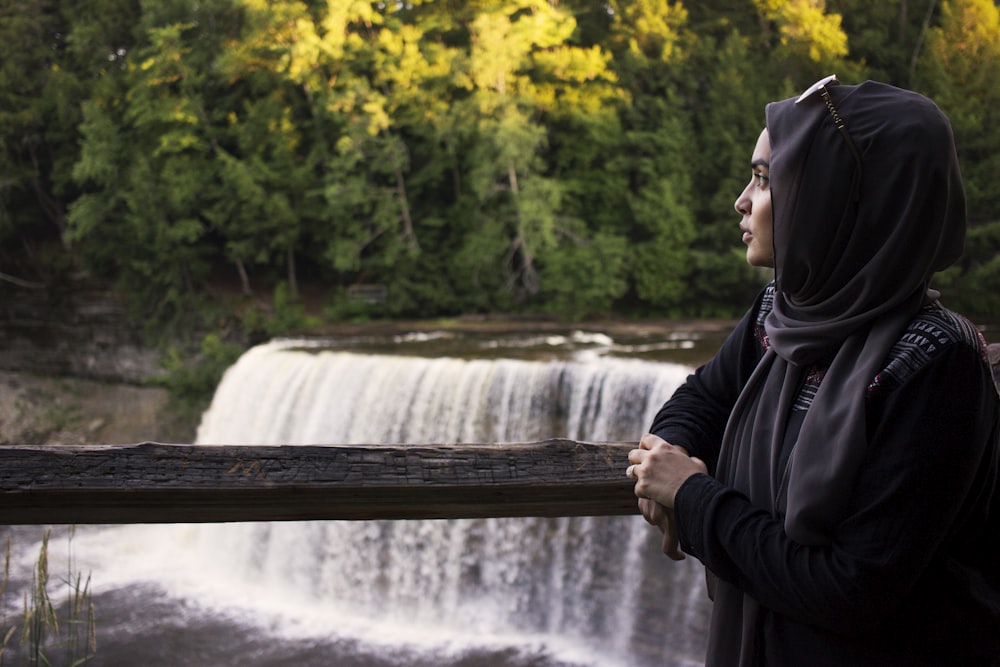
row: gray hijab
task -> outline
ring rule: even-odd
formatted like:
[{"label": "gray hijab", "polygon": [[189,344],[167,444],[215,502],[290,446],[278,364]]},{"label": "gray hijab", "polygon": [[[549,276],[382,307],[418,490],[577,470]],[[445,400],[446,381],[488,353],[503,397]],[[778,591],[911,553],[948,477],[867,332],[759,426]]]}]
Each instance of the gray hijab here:
[{"label": "gray hijab", "polygon": [[[855,86],[829,86],[827,90],[857,150],[861,167],[819,93],[799,102],[792,98],[767,105],[766,118],[772,149],[770,166],[776,289],[774,307],[764,323],[770,346],[738,399],[726,429],[716,475],[720,481],[747,494],[755,504],[783,518],[785,533],[802,545],[829,545],[848,508],[852,486],[867,447],[865,403],[866,389],[883,366],[889,351],[921,306],[937,296],[927,287],[933,274],[953,263],[961,255],[965,234],[965,200],[950,122],[932,101],[918,94],[871,81]],[[716,587],[708,664],[751,664],[757,604],[734,587],[720,581]],[[777,465],[791,408],[809,367],[816,362],[830,363],[785,466]]]}]

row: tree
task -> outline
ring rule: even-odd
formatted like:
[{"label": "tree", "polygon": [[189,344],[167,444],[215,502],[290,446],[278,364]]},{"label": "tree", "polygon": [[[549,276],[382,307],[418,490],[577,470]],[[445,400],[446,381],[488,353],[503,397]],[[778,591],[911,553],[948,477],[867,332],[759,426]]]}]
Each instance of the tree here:
[{"label": "tree", "polygon": [[791,63],[798,59],[803,59],[819,64],[832,64],[847,54],[847,36],[841,28],[841,15],[834,13],[827,13],[825,0],[753,0],[762,18],[777,27],[778,38],[777,42],[781,50],[788,50],[788,59]]},{"label": "tree", "polygon": [[65,197],[75,194],[68,174],[77,153],[75,146],[76,125],[79,121],[79,105],[84,89],[69,67],[73,63],[67,56],[67,35],[70,30],[69,20],[56,0],[33,2],[8,0],[0,4],[0,163],[0,279],[24,286],[40,286],[66,265],[65,248],[61,247],[62,235],[66,227]]},{"label": "tree", "polygon": [[[540,68],[534,80],[547,129],[546,174],[561,185],[561,195],[554,221],[555,243],[539,254],[542,302],[546,311],[573,318],[610,313],[628,291],[631,266],[628,248],[628,223],[625,218],[628,207],[628,174],[612,167],[626,149],[621,113],[628,106],[629,98],[612,67],[612,52],[602,43],[587,43],[585,34],[578,23],[577,30],[564,46],[538,53],[535,58]],[[589,28],[591,38],[608,37],[609,21],[598,23],[603,33],[596,32],[596,27]],[[580,8],[575,15],[598,14],[604,7],[600,4],[597,9]]]},{"label": "tree", "polygon": [[0,280],[40,284],[80,261],[95,275],[114,282],[160,324],[195,314],[210,274],[222,265],[247,293],[275,287],[294,306],[300,281],[327,287],[333,313],[361,312],[341,297],[349,285],[373,282],[388,287],[382,315],[423,315],[497,311],[546,312],[573,319],[606,312],[733,315],[764,278],[746,267],[731,204],[744,184],[747,153],[761,127],[765,102],[792,95],[831,70],[850,83],[871,75],[930,93],[953,119],[969,196],[970,249],[961,269],[943,277],[961,286],[970,313],[995,303],[1000,195],[993,113],[998,78],[985,65],[997,58],[996,5],[985,0],[892,0],[874,4],[851,0],[632,1],[428,0],[386,4],[355,0],[98,0],[95,7],[59,0],[0,4],[0,138]]},{"label": "tree", "polygon": [[[555,218],[563,195],[559,182],[546,177],[542,154],[547,148],[547,131],[540,114],[539,94],[531,75],[534,55],[560,46],[576,28],[571,16],[542,1],[524,0],[481,9],[470,24],[470,48],[463,66],[464,82],[470,95],[455,106],[465,133],[462,141],[467,147],[463,195],[477,228],[459,251],[470,270],[475,267],[475,281],[485,281],[491,291],[498,290],[518,304],[534,296],[541,290],[538,255],[555,244]],[[479,274],[479,267],[485,267],[492,275]]]},{"label": "tree", "polygon": [[692,247],[687,297],[701,315],[732,315],[734,304],[746,304],[761,285],[764,276],[747,265],[738,227],[740,215],[734,210],[734,201],[749,179],[749,160],[753,145],[764,126],[764,107],[767,102],[794,94],[790,83],[772,78],[773,70],[755,61],[751,54],[755,51],[753,38],[727,26],[715,34],[703,32],[692,49],[689,83],[684,89],[693,122],[691,154],[698,156],[690,165],[693,190],[699,195],[695,200],[697,235]]},{"label": "tree", "polygon": [[837,66],[843,68],[839,73],[844,81],[859,81],[870,78],[906,88],[914,87],[914,65],[925,43],[926,36],[939,0],[886,0],[877,4],[863,0],[828,0],[830,8],[842,17],[842,27],[849,38],[850,62]]},{"label": "tree", "polygon": [[616,71],[622,86],[627,91],[629,103],[621,106],[620,117],[623,133],[621,148],[610,164],[612,172],[623,174],[626,234],[629,241],[629,278],[634,304],[660,313],[677,311],[684,306],[691,267],[691,246],[695,238],[693,210],[693,183],[689,169],[692,136],[690,121],[678,83],[682,79],[688,53],[687,12],[681,4],[662,0],[644,0],[636,3],[617,3],[613,6],[615,17],[612,27]]},{"label": "tree", "polygon": [[1000,110],[1000,73],[993,65],[1000,56],[1000,11],[992,0],[946,0],[942,3],[940,25],[930,30],[926,46],[917,68],[920,88],[934,99],[951,119],[967,195],[969,228],[961,276],[953,272],[944,279],[951,281],[956,302],[969,311],[1000,315],[1000,184],[997,177],[1000,172]]},{"label": "tree", "polygon": [[313,16],[306,4],[297,1],[265,3],[245,0],[236,5],[240,19],[236,38],[223,41],[216,66],[220,76],[231,92],[224,98],[225,118],[219,118],[220,138],[214,147],[217,192],[206,215],[225,241],[225,254],[237,269],[244,294],[252,293],[250,271],[262,268],[269,284],[276,279],[271,270],[283,266],[285,288],[293,301],[299,297],[298,257],[302,255],[309,228],[323,214],[317,163],[321,160],[326,139],[314,142],[316,121],[310,113],[308,94],[295,77],[302,67],[302,51],[315,41]]},{"label": "tree", "polygon": [[[405,20],[417,10],[401,6],[379,8],[364,2],[334,3],[312,8],[299,1],[253,5],[254,20],[232,52],[234,64],[258,60],[273,79],[270,88],[283,90],[282,99],[286,109],[294,109],[295,125],[303,148],[298,151],[299,172],[289,167],[281,172],[299,174],[289,187],[302,190],[295,207],[299,232],[296,252],[307,254],[320,269],[340,283],[367,282],[393,283],[389,303],[397,310],[413,305],[404,292],[412,277],[400,272],[402,265],[411,265],[420,254],[419,221],[415,216],[408,180],[413,165],[407,110],[431,101],[422,91],[427,80],[442,77],[448,66],[435,60],[443,53],[423,44],[421,29]],[[417,127],[416,136],[427,135],[426,127]]]},{"label": "tree", "polygon": [[[86,191],[69,207],[67,238],[74,243],[99,275],[114,278],[126,286],[141,314],[160,322],[185,321],[192,315],[190,305],[196,299],[211,266],[212,248],[206,241],[207,225],[202,213],[206,206],[204,185],[212,181],[212,121],[207,110],[213,108],[208,81],[214,49],[193,47],[200,37],[211,43],[213,19],[228,8],[227,2],[199,6],[186,15],[184,6],[160,6],[144,9],[147,44],[137,49],[125,68],[103,79],[83,108],[81,156],[72,174]],[[159,23],[178,14],[205,19],[204,23]]]}]

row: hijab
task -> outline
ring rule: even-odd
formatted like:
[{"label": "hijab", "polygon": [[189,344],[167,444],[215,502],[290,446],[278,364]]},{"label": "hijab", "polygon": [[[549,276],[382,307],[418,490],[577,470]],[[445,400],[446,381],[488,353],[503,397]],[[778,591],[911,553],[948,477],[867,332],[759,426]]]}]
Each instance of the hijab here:
[{"label": "hijab", "polygon": [[[783,520],[785,533],[802,545],[829,545],[848,509],[852,487],[867,447],[865,400],[867,388],[884,365],[888,352],[921,307],[938,296],[928,288],[931,276],[959,259],[965,238],[965,199],[950,122],[932,101],[916,93],[871,81],[856,86],[826,86],[832,103],[844,123],[860,163],[820,94],[770,103],[766,108],[766,123],[771,142],[770,180],[775,258],[775,299],[764,324],[769,346],[735,404],[724,435],[716,476]],[[734,587],[721,581],[716,588],[708,664],[747,664],[752,660],[757,604]],[[792,405],[810,367],[818,362],[828,366],[785,465],[778,464]]]}]

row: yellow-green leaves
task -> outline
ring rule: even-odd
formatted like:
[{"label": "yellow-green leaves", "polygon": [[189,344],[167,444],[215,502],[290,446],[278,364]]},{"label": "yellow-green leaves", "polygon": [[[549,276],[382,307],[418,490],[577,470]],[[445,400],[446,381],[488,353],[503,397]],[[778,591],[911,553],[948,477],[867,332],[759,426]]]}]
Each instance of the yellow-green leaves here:
[{"label": "yellow-green leaves", "polygon": [[780,43],[795,53],[801,53],[816,63],[827,63],[848,54],[847,36],[841,28],[841,15],[827,13],[825,0],[753,0],[763,17],[777,26],[780,36]]}]

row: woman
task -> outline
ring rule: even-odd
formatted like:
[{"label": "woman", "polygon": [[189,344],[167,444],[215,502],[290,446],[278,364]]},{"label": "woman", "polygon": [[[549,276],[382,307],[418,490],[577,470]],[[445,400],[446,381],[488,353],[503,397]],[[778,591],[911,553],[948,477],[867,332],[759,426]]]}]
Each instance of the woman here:
[{"label": "woman", "polygon": [[713,359],[697,370],[661,409],[639,447],[629,452],[629,470],[643,516],[664,532],[664,552],[682,559],[679,548],[705,563],[714,604],[709,638],[708,665],[1000,665],[1000,539],[998,461],[1000,402],[993,384],[982,337],[967,320],[943,308],[928,285],[932,276],[958,259],[964,242],[965,201],[950,124],[937,106],[922,96],[876,82],[841,87],[829,76],[798,98],[767,105],[766,126],[751,156],[752,179],[735,203],[750,264],[775,268],[775,277]]}]

